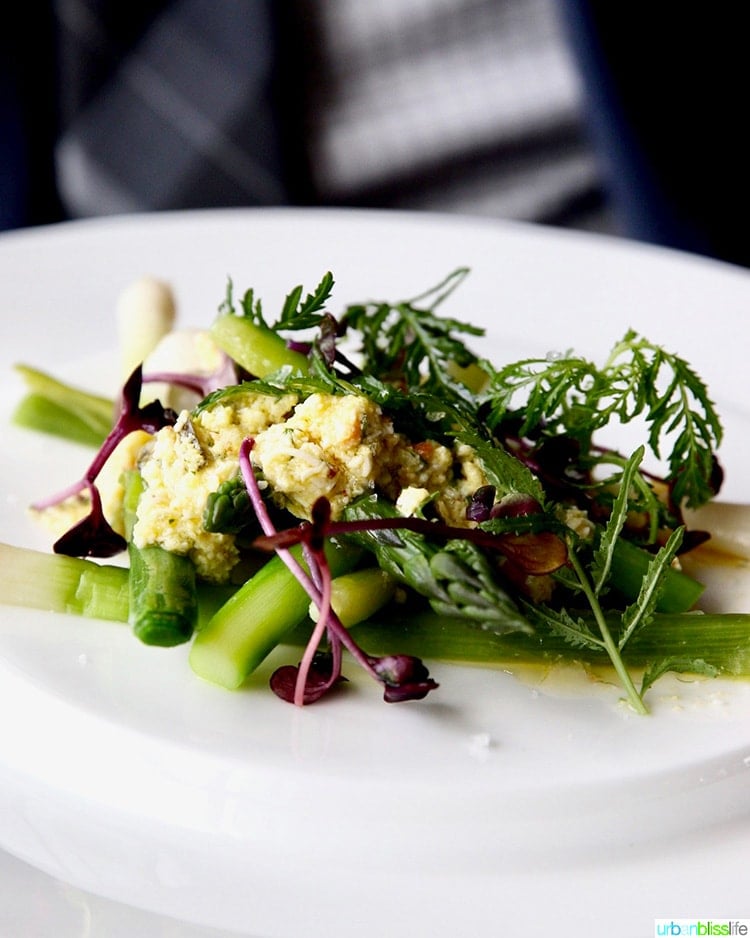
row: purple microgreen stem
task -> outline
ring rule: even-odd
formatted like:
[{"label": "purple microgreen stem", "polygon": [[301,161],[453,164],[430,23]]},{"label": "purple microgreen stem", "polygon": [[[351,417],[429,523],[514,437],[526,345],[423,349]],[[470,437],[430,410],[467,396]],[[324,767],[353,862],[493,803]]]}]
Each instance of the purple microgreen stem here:
[{"label": "purple microgreen stem", "polygon": [[155,401],[141,407],[139,403],[142,385],[142,368],[138,366],[122,388],[119,414],[111,430],[81,479],[50,497],[35,503],[32,507],[41,510],[60,503],[66,499],[87,490],[91,498],[90,514],[59,539],[54,546],[55,552],[68,554],[72,556],[94,556],[109,557],[125,548],[125,540],[114,531],[104,517],[99,493],[95,481],[109,458],[122,440],[132,432],[142,430],[148,433],[154,433],[165,426],[175,424],[176,414]]},{"label": "purple microgreen stem", "polygon": [[155,383],[171,384],[193,392],[203,399],[215,391],[237,383],[237,369],[235,364],[229,356],[222,352],[219,366],[213,371],[207,374],[191,373],[182,373],[167,371],[150,373],[142,376],[142,384]]},{"label": "purple microgreen stem", "polygon": [[[265,534],[260,540],[265,549],[275,550],[305,590],[319,611],[318,620],[296,673],[293,696],[289,696],[291,665],[279,670],[271,680],[271,687],[282,699],[291,700],[298,706],[317,699],[341,680],[341,649],[346,648],[356,662],[384,686],[384,698],[388,703],[422,698],[437,685],[419,658],[406,655],[371,656],[365,653],[353,639],[332,608],[330,600],[331,577],[322,546],[336,524],[330,521],[330,506],[326,499],[319,499],[313,508],[312,522],[304,522],[290,532],[294,537],[284,537],[288,532],[276,531],[265,506],[250,458],[254,440],[245,438],[240,448],[240,470],[261,527]],[[320,669],[315,666],[317,649],[325,632],[331,647],[331,668],[327,678],[322,678]],[[301,543],[311,573],[305,571],[288,549],[295,543]]]},{"label": "purple microgreen stem", "polygon": [[[330,521],[326,527],[326,535],[333,536],[362,531],[403,529],[435,539],[446,540],[467,540],[478,546],[499,552],[519,566],[523,571],[531,575],[541,575],[555,572],[567,562],[567,549],[563,541],[553,532],[524,533],[520,534],[507,533],[497,534],[480,529],[454,526],[418,517],[399,517],[395,518],[375,518],[347,521]],[[255,538],[254,547],[267,550],[290,547],[294,544],[302,542],[309,536],[303,525]]]},{"label": "purple microgreen stem", "polygon": [[320,593],[320,599],[318,607],[318,619],[299,665],[294,696],[294,705],[301,706],[304,702],[304,696],[308,675],[315,655],[326,632],[331,611],[331,576],[330,569],[322,554],[322,549],[313,549],[308,546],[307,555],[309,569],[316,572],[311,576],[314,584]]}]

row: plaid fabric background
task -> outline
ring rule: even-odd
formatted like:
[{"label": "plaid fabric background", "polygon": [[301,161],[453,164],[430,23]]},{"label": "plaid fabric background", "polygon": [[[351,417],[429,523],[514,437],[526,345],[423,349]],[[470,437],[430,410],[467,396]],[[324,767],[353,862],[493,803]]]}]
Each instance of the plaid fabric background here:
[{"label": "plaid fabric background", "polygon": [[56,149],[58,183],[64,203],[72,216],[157,209],[282,202],[286,197],[280,178],[270,87],[274,50],[269,3],[189,0],[167,3],[143,2],[124,5],[113,0],[54,0],[60,39],[61,117],[64,129]]},{"label": "plaid fabric background", "polygon": [[326,200],[461,210],[528,219],[552,220],[572,209],[598,188],[597,168],[581,131],[579,83],[556,15],[555,0],[381,0],[376,4],[339,0],[318,4],[311,0],[303,7],[319,6],[319,39],[307,63],[307,74],[315,76],[309,95],[307,133],[314,193]]},{"label": "plaid fabric background", "polygon": [[582,132],[579,83],[552,0],[291,0],[275,4],[270,0],[172,0],[134,0],[126,6],[116,0],[53,0],[59,38],[61,133],[54,154],[62,205],[71,217],[128,211],[222,205],[335,204],[445,209],[552,222],[582,222],[599,193],[598,168]]}]

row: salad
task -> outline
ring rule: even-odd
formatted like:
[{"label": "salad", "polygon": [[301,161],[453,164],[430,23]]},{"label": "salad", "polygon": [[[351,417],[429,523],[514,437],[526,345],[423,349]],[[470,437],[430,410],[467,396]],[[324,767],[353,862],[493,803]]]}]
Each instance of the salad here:
[{"label": "salad", "polygon": [[[703,380],[677,355],[628,330],[599,365],[571,351],[498,365],[478,354],[483,330],[444,314],[442,308],[470,271],[461,267],[431,289],[405,301],[365,301],[332,313],[334,277],[326,272],[314,289],[292,288],[277,315],[268,315],[252,288],[237,296],[230,280],[215,318],[205,330],[179,330],[169,289],[150,281],[141,284],[121,312],[124,386],[117,402],[82,391],[30,366],[17,366],[29,388],[14,417],[21,426],[78,440],[93,447],[89,463],[64,491],[43,495],[31,508],[39,519],[60,529],[50,554],[0,544],[4,601],[129,623],[138,640],[161,647],[190,643],[189,664],[199,678],[237,689],[277,645],[303,651],[272,674],[271,688],[281,699],[304,706],[339,688],[352,661],[381,685],[386,702],[422,699],[439,688],[425,662],[438,659],[484,663],[579,660],[612,668],[632,709],[647,714],[647,691],[665,672],[737,676],[750,672],[750,615],[700,613],[701,584],[682,569],[681,559],[711,537],[687,522],[721,490],[721,423]],[[601,442],[601,431],[618,424],[638,429],[643,441],[623,452]]]}]

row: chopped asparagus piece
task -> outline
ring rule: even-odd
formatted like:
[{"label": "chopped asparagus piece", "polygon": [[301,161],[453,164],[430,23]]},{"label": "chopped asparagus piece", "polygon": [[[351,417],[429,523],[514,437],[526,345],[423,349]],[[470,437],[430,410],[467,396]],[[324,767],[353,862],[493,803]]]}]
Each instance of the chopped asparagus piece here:
[{"label": "chopped asparagus piece", "polygon": [[[378,567],[368,567],[363,569],[344,574],[335,578],[332,583],[331,606],[343,625],[349,627],[368,619],[389,602],[395,593],[398,581],[388,573]],[[310,618],[315,622],[318,618],[318,608],[311,602],[309,610]]]},{"label": "chopped asparagus piece", "polygon": [[4,604],[81,615],[86,617],[126,622],[128,614],[128,571],[124,568],[96,563],[90,560],[0,544],[0,568],[3,572],[2,600]]},{"label": "chopped asparagus piece", "polygon": [[[249,580],[243,585],[196,635],[191,646],[190,665],[195,673],[208,681],[229,688],[238,688],[247,677],[284,638],[288,632],[306,618],[310,598],[280,557],[274,556]],[[350,547],[344,548],[331,541],[326,547],[326,554],[333,576],[338,575],[352,569],[359,560],[360,552]],[[297,547],[290,552],[299,560],[302,554]]]},{"label": "chopped asparagus piece", "polygon": [[16,425],[94,446],[100,446],[113,425],[115,406],[112,400],[69,385],[42,371],[23,364],[16,364],[15,371],[22,377],[29,393],[21,400],[13,415],[13,421]]},{"label": "chopped asparagus piece", "polygon": [[130,562],[129,593],[129,622],[135,635],[146,644],[170,647],[190,640],[198,620],[198,602],[195,567],[190,559],[170,552],[157,545],[138,548],[132,541],[127,545]]},{"label": "chopped asparagus piece", "polygon": [[305,373],[308,369],[308,362],[306,356],[289,348],[281,336],[269,328],[255,323],[248,318],[232,314],[224,314],[216,318],[210,329],[211,335],[216,345],[253,376],[260,378],[264,378],[284,367],[291,367],[294,371]]}]

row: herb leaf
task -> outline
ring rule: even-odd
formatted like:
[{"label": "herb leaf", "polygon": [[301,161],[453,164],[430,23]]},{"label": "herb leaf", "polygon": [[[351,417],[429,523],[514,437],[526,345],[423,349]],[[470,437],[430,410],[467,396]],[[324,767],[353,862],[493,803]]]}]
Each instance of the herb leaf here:
[{"label": "herb leaf", "polygon": [[643,579],[639,594],[635,602],[625,609],[622,615],[623,630],[618,641],[618,646],[621,651],[627,642],[637,630],[650,622],[655,611],[657,601],[663,586],[663,574],[670,565],[676,554],[682,541],[684,528],[677,528],[671,535],[667,542],[653,558]]},{"label": "herb leaf", "polygon": [[558,635],[571,645],[582,648],[602,649],[604,644],[601,638],[597,636],[585,620],[581,617],[575,618],[564,608],[554,609],[543,605],[534,607],[527,603],[526,608],[528,616],[534,625],[544,625],[553,633]]},{"label": "herb leaf", "polygon": [[686,673],[708,677],[716,677],[720,672],[718,668],[701,658],[679,657],[673,656],[664,658],[653,662],[647,667],[643,674],[640,691],[642,697],[656,682],[659,678],[670,672],[679,673]]},{"label": "herb leaf", "polygon": [[279,319],[272,327],[276,331],[283,329],[300,330],[318,326],[321,320],[325,315],[325,305],[330,298],[334,284],[333,274],[328,270],[323,276],[313,292],[302,299],[303,287],[299,285],[292,289],[285,299]]},{"label": "herb leaf", "polygon": [[492,377],[486,397],[489,425],[495,427],[518,406],[517,397],[522,396],[522,433],[539,429],[548,434],[565,433],[580,441],[584,452],[592,450],[592,435],[614,419],[627,423],[639,417],[645,420],[648,430],[648,444],[655,457],[660,459],[668,441],[672,444],[668,458],[668,477],[675,503],[698,507],[716,494],[714,454],[722,439],[722,426],[705,384],[683,359],[629,330],[616,345],[601,368],[571,353],[556,357],[526,359],[495,370],[484,364]]},{"label": "herb leaf", "polygon": [[591,569],[594,591],[598,596],[606,585],[609,578],[616,542],[623,528],[627,515],[632,481],[643,457],[644,449],[641,445],[633,454],[624,467],[619,482],[619,491],[614,503],[607,523],[601,535],[599,543],[594,553]]},{"label": "herb leaf", "polygon": [[[393,304],[389,302],[377,302],[349,305],[342,319],[342,326],[356,329],[360,334],[368,372],[381,376],[398,376],[409,386],[425,385],[428,389],[449,388],[452,397],[456,392],[457,384],[449,375],[455,366],[466,367],[477,362],[477,357],[465,344],[459,335],[481,336],[484,330],[463,321],[437,315],[434,310],[458,285],[468,273],[468,268],[459,268],[429,291],[413,299]],[[431,306],[416,305],[430,299]]]}]

